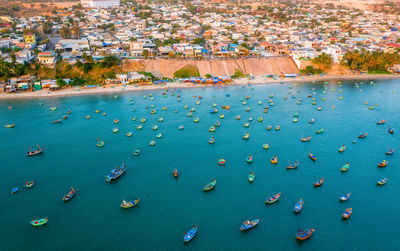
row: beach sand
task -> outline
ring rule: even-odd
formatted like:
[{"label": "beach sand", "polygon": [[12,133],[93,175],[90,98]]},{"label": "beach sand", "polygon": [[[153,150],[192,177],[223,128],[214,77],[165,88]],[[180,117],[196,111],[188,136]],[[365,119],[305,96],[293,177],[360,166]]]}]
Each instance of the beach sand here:
[{"label": "beach sand", "polygon": [[[209,87],[215,85],[205,84],[197,84],[176,82],[172,82],[164,85],[143,85],[137,86],[131,85],[108,87],[96,87],[92,88],[76,87],[66,88],[55,91],[43,90],[32,92],[32,91],[16,93],[0,93],[0,99],[13,99],[62,97],[80,95],[112,94],[135,91],[146,91],[170,88],[176,88],[174,89],[184,88]],[[395,79],[400,78],[400,75],[390,75],[382,74],[366,75],[368,74],[360,75],[352,75],[335,75],[313,76],[309,76],[293,78],[269,78],[258,76],[250,80],[248,78],[236,79],[231,82],[226,84],[225,86],[249,84],[262,84],[288,82],[288,83],[299,82],[328,81],[342,81],[349,80],[360,81],[386,79]]]}]

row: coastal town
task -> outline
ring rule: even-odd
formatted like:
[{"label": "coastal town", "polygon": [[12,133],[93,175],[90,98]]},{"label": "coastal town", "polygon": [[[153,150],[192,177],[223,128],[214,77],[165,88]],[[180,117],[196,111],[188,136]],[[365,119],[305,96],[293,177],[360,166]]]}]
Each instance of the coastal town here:
[{"label": "coastal town", "polygon": [[[197,83],[227,83],[234,79],[261,76],[272,78],[290,78],[334,72],[338,74],[395,74],[400,72],[400,21],[398,13],[388,14],[379,9],[369,11],[330,4],[274,2],[263,4],[195,1],[178,3],[88,0],[82,0],[64,8],[48,3],[40,3],[41,7],[52,8],[52,12],[19,16],[20,9],[17,4],[13,5],[11,15],[0,17],[1,36],[0,91],[11,92],[48,88],[53,91],[66,86],[86,86],[132,84],[160,84],[173,81],[183,81]],[[371,58],[377,62],[358,62],[360,58]]]}]

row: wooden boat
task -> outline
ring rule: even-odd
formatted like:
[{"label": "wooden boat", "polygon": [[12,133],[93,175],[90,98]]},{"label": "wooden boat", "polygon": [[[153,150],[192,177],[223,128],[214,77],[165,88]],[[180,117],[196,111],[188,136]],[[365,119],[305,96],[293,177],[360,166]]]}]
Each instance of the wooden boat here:
[{"label": "wooden boat", "polygon": [[386,183],[388,180],[388,178],[384,178],[382,179],[377,181],[377,185],[382,185],[386,184]]},{"label": "wooden boat", "polygon": [[346,163],[346,164],[342,166],[341,171],[343,172],[347,172],[350,166],[349,163]]},{"label": "wooden boat", "polygon": [[250,172],[248,178],[249,182],[252,183],[253,182],[255,178],[255,174],[252,172]]},{"label": "wooden boat", "polygon": [[71,187],[71,189],[69,193],[64,195],[63,197],[63,201],[66,202],[70,200],[75,196],[76,192],[76,191],[75,189]]},{"label": "wooden boat", "polygon": [[120,130],[117,128],[113,128],[112,131],[114,133],[116,133]]},{"label": "wooden boat", "polygon": [[162,134],[161,133],[157,133],[159,134],[156,134],[156,138],[162,138]]},{"label": "wooden boat", "polygon": [[281,196],[281,192],[280,192],[276,194],[275,194],[272,196],[267,198],[265,202],[267,203],[265,204],[270,204],[274,203],[279,200],[280,196]]},{"label": "wooden boat", "polygon": [[113,122],[115,123],[113,124],[118,124],[119,122],[118,118],[117,120],[116,118]]},{"label": "wooden boat", "polygon": [[293,118],[292,122],[293,121],[295,124],[296,122],[297,124],[298,120],[297,118]]},{"label": "wooden boat", "polygon": [[179,130],[183,130],[184,128],[183,124],[182,126],[181,124],[178,128]]},{"label": "wooden boat", "polygon": [[179,178],[178,177],[179,174],[177,169],[174,169],[173,171],[173,175],[175,178]]},{"label": "wooden boat", "polygon": [[137,128],[137,130],[141,130],[143,127],[142,125],[138,125]]},{"label": "wooden boat", "polygon": [[296,213],[300,213],[302,211],[304,200],[303,202],[302,198],[295,204],[294,208],[294,212]]},{"label": "wooden boat", "polygon": [[13,106],[8,106],[8,109],[11,110],[15,107]]},{"label": "wooden boat", "polygon": [[69,110],[68,109],[67,114],[71,114],[72,112],[73,111]]},{"label": "wooden boat", "polygon": [[32,188],[34,185],[34,181],[32,180],[33,181],[28,181],[25,183],[25,187],[28,188]]},{"label": "wooden boat", "polygon": [[280,126],[279,125],[275,127],[275,130],[280,130]]},{"label": "wooden boat", "polygon": [[212,126],[209,128],[209,132],[214,132],[216,128],[214,127],[216,126]]},{"label": "wooden boat", "polygon": [[126,135],[127,137],[131,137],[132,136],[132,132],[127,132]]},{"label": "wooden boat", "polygon": [[18,192],[19,190],[17,187],[16,188],[12,188],[11,193],[12,194],[14,194]]},{"label": "wooden boat", "polygon": [[271,125],[267,125],[266,129],[269,130],[273,129],[272,128],[272,126]]},{"label": "wooden boat", "polygon": [[57,108],[55,105],[54,107],[50,107],[50,109],[51,111],[55,111]]},{"label": "wooden boat", "polygon": [[253,156],[249,154],[246,158],[246,162],[248,163],[252,163],[253,161]]},{"label": "wooden boat", "polygon": [[155,140],[151,140],[149,144],[151,146],[155,146],[156,144]]},{"label": "wooden boat", "polygon": [[212,181],[206,185],[203,189],[205,191],[209,191],[215,188],[216,183],[216,179],[212,179]]},{"label": "wooden boat", "polygon": [[387,150],[386,150],[385,154],[388,155],[393,155],[394,153],[394,149],[389,149]]},{"label": "wooden boat", "polygon": [[386,120],[381,120],[377,122],[378,125],[385,124]]},{"label": "wooden boat", "polygon": [[[37,145],[37,149],[35,150],[26,152],[26,156],[29,156],[27,157],[38,155],[42,153],[44,149],[39,147],[39,145]],[[29,150],[31,150],[30,147]]]},{"label": "wooden boat", "polygon": [[237,117],[236,115],[236,120],[240,120],[241,118],[239,114]]},{"label": "wooden boat", "polygon": [[164,118],[163,120],[163,117],[160,117],[158,120],[158,122],[163,122]]},{"label": "wooden boat", "polygon": [[317,130],[316,129],[316,134],[320,134],[324,132],[324,129],[322,128]]},{"label": "wooden boat", "polygon": [[311,136],[309,136],[301,138],[301,141],[304,142],[309,142],[311,140]]},{"label": "wooden boat", "polygon": [[305,240],[311,237],[313,233],[316,230],[312,229],[301,229],[300,231],[299,229],[296,235],[296,238],[299,240]]},{"label": "wooden boat", "polygon": [[345,219],[343,220],[350,218],[350,217],[352,213],[352,208],[347,208],[342,214],[342,219]]},{"label": "wooden boat", "polygon": [[310,155],[308,155],[311,160],[316,161],[317,157],[316,159],[316,156],[311,153],[308,154]]},{"label": "wooden boat", "polygon": [[271,159],[271,163],[274,164],[278,163],[278,157],[277,156],[273,156]]},{"label": "wooden boat", "polygon": [[30,223],[32,226],[41,226],[47,223],[48,221],[48,219],[46,218],[42,219],[38,219],[40,220],[35,219],[31,220]]},{"label": "wooden boat", "polygon": [[259,221],[259,219],[257,219],[250,221],[248,220],[242,223],[242,224],[239,229],[242,231],[245,231],[250,229],[253,228],[258,225]]},{"label": "wooden boat", "polygon": [[119,167],[113,168],[110,173],[110,174],[107,175],[105,179],[106,179],[107,182],[110,182],[118,178],[123,174],[125,173],[126,169],[126,168],[125,164],[123,164]]},{"label": "wooden boat", "polygon": [[263,149],[269,149],[270,147],[270,145],[266,143],[267,144],[263,144]]},{"label": "wooden boat", "polygon": [[368,134],[369,133],[364,133],[366,134],[362,134],[357,137],[359,138],[366,138]]},{"label": "wooden boat", "polygon": [[257,121],[260,122],[264,121],[263,120],[263,118],[262,117],[258,117]]},{"label": "wooden boat", "polygon": [[50,123],[54,124],[58,124],[62,122],[62,119],[58,119],[58,120],[53,121]]},{"label": "wooden boat", "polygon": [[141,118],[140,121],[141,123],[145,123],[146,121],[146,119],[145,118]]},{"label": "wooden boat", "polygon": [[317,187],[322,185],[324,180],[325,179],[321,179],[315,182],[314,183],[314,187]]},{"label": "wooden boat", "polygon": [[100,110],[96,110],[95,113],[99,114],[101,111]]},{"label": "wooden boat", "polygon": [[388,163],[389,162],[385,160],[381,162],[378,164],[378,167],[386,167]]},{"label": "wooden boat", "polygon": [[140,154],[140,150],[139,149],[135,149],[133,153],[134,156],[139,156]]},{"label": "wooden boat", "polygon": [[218,117],[221,119],[224,119],[224,114],[222,114]]},{"label": "wooden boat", "polygon": [[339,199],[341,202],[345,202],[345,201],[349,200],[351,193],[348,193],[344,195],[339,198]]},{"label": "wooden boat", "polygon": [[309,124],[313,124],[315,121],[315,119],[313,118],[307,122],[311,123]]},{"label": "wooden boat", "polygon": [[89,119],[92,117],[89,115],[88,115],[84,118]]},{"label": "wooden boat", "polygon": [[213,137],[211,137],[208,142],[210,144],[214,144],[215,142],[215,138]]},{"label": "wooden boat", "polygon": [[5,124],[4,127],[7,128],[14,128],[15,127],[15,123],[11,124]]},{"label": "wooden boat", "polygon": [[247,121],[243,126],[246,128],[248,128],[250,125],[249,121],[248,123]]},{"label": "wooden boat", "polygon": [[98,143],[95,145],[98,147],[103,147],[105,143],[104,142],[103,140],[98,140]]},{"label": "wooden boat", "polygon": [[187,233],[186,232],[183,239],[184,243],[188,242],[192,240],[196,234],[198,230],[198,226],[197,225],[193,226]]},{"label": "wooden boat", "polygon": [[389,127],[388,131],[390,134],[394,134],[394,129],[390,128]]},{"label": "wooden boat", "polygon": [[200,122],[199,121],[199,118],[197,117],[196,117],[192,120],[196,123]]},{"label": "wooden boat", "polygon": [[343,145],[339,148],[339,152],[341,153],[345,151],[346,147],[347,146]]},{"label": "wooden boat", "polygon": [[64,119],[64,120],[68,118],[68,115],[66,115],[61,118]]},{"label": "wooden boat", "polygon": [[220,165],[224,165],[226,162],[226,160],[224,159],[219,159],[218,164]]},{"label": "wooden boat", "polygon": [[137,205],[138,205],[138,204],[140,200],[138,199],[134,199],[136,200],[126,202],[124,199],[122,203],[120,206],[125,209],[133,207]]},{"label": "wooden boat", "polygon": [[245,140],[248,140],[250,136],[250,135],[247,131],[243,136],[242,138]]},{"label": "wooden boat", "polygon": [[289,164],[288,165],[286,168],[287,169],[296,169],[298,167],[299,163],[297,160],[296,162]]}]

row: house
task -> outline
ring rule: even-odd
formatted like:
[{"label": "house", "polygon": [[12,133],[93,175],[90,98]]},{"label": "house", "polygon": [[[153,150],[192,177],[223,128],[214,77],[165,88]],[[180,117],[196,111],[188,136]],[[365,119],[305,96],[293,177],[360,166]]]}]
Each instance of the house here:
[{"label": "house", "polygon": [[55,50],[61,52],[72,52],[74,53],[84,51],[90,51],[89,41],[85,38],[80,38],[82,39],[63,39],[58,42],[55,47]]},{"label": "house", "polygon": [[342,58],[342,49],[337,45],[331,45],[327,47],[324,50],[325,53],[332,56],[333,60],[334,63],[336,64],[340,62]]},{"label": "house", "polygon": [[131,55],[134,56],[141,56],[143,53],[143,42],[139,41],[132,41],[129,46]]},{"label": "house", "polygon": [[56,57],[54,52],[39,52],[38,57],[38,61],[43,64],[48,65],[54,65],[56,61]]}]

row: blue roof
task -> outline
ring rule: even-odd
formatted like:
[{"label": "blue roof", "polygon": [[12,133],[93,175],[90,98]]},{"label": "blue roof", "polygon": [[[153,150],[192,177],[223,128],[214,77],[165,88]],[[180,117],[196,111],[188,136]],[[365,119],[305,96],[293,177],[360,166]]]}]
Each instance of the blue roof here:
[{"label": "blue roof", "polygon": [[206,49],[201,49],[201,52],[204,53],[208,53],[208,50]]}]

